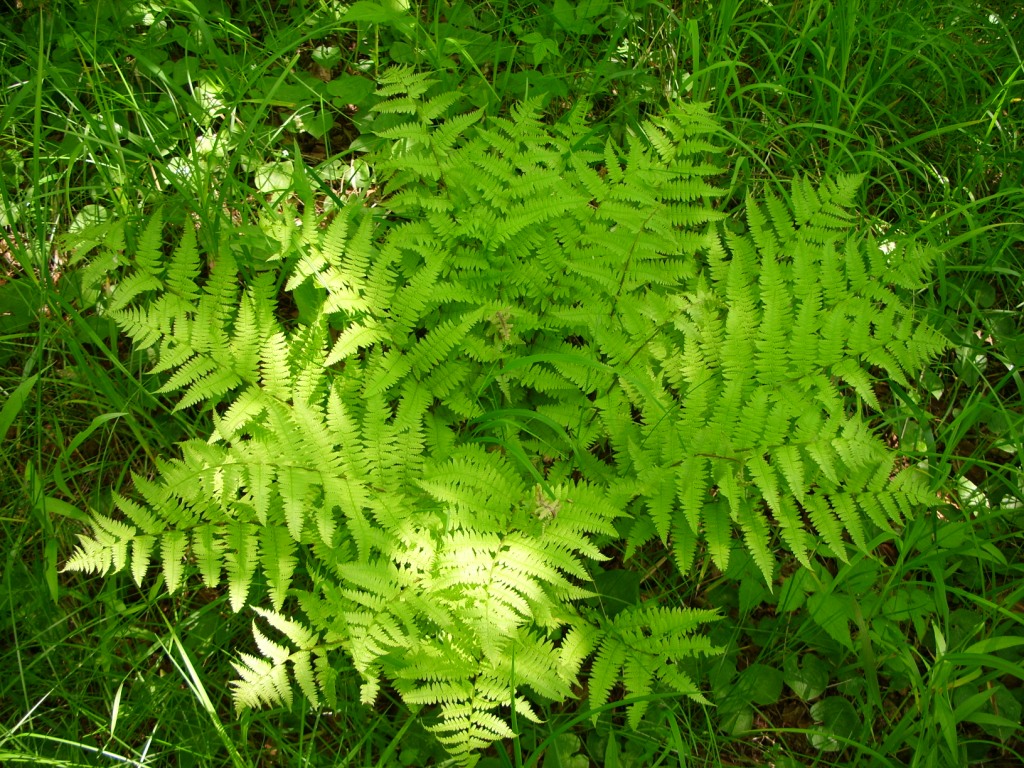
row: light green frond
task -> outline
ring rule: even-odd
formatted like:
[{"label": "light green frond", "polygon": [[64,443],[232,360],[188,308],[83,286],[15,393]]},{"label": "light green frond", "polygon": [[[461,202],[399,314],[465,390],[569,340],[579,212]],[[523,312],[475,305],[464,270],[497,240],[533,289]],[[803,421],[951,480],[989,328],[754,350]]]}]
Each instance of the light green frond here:
[{"label": "light green frond", "polygon": [[182,299],[189,301],[197,299],[200,291],[196,281],[199,276],[201,268],[197,243],[194,229],[190,225],[185,225],[181,240],[172,255],[166,274],[167,289]]},{"label": "light green frond", "polygon": [[162,289],[163,283],[157,276],[152,273],[139,270],[124,277],[118,284],[107,307],[107,313],[117,317],[123,317],[126,310],[130,304],[138,300],[148,293]]},{"label": "light green frond", "polygon": [[653,691],[653,677],[656,670],[652,666],[652,660],[632,653],[625,659],[622,676],[623,682],[630,698],[636,697],[638,699],[629,705],[627,718],[629,726],[634,729],[638,728],[649,704],[648,696]]},{"label": "light green frond", "polygon": [[412,370],[422,374],[426,374],[452,353],[453,349],[461,342],[481,318],[479,312],[474,312],[462,317],[444,321],[435,327],[429,334],[419,341],[409,354]]},{"label": "light green frond", "polygon": [[813,540],[805,528],[795,503],[788,497],[783,497],[779,509],[772,512],[779,526],[781,538],[785,544],[801,564],[808,568],[812,567],[808,555],[813,545]]},{"label": "light green frond", "polygon": [[271,640],[262,632],[261,632],[257,623],[253,620],[252,627],[252,633],[258,649],[264,658],[268,659],[275,667],[283,666],[291,654],[289,648]]},{"label": "light green frond", "polygon": [[290,618],[275,610],[269,610],[254,606],[253,610],[264,619],[273,627],[284,635],[295,645],[300,649],[309,650],[315,646],[318,639],[317,635],[300,622]]},{"label": "light green frond", "polygon": [[593,660],[589,680],[589,688],[590,708],[595,711],[608,701],[613,688],[619,680],[620,672],[628,654],[627,647],[609,632],[603,636],[595,656]]},{"label": "light green frond", "polygon": [[220,584],[221,576],[221,560],[220,543],[216,536],[216,530],[214,525],[207,523],[197,526],[192,536],[192,551],[204,583],[208,588],[215,588]]},{"label": "light green frond", "polygon": [[649,514],[659,537],[667,544],[675,497],[675,486],[674,479],[668,469],[660,468],[651,473],[645,481],[649,489],[645,495]]},{"label": "light green frond", "polygon": [[292,664],[292,674],[300,690],[314,708],[318,708],[320,704],[320,696],[318,691],[317,678],[311,662],[311,654],[307,651],[298,651],[290,656],[289,660]]},{"label": "light green frond", "polygon": [[775,563],[775,557],[770,550],[770,537],[766,517],[755,501],[745,501],[738,505],[737,523],[741,529],[746,547],[769,587],[773,583]]},{"label": "light green frond", "polygon": [[166,532],[161,538],[161,557],[166,588],[170,594],[176,592],[180,585],[184,570],[183,559],[186,551],[187,539],[183,531],[176,530]]},{"label": "light green frond", "polygon": [[718,180],[730,177],[719,124],[705,105],[680,102],[619,142],[588,122],[584,104],[551,125],[535,98],[494,119],[462,108],[465,96],[408,66],[380,72],[366,159],[376,178],[372,200],[355,195],[322,220],[312,198],[262,214],[260,227],[279,248],[257,264],[244,249],[206,252],[189,217],[175,244],[157,210],[110,279],[115,288],[105,312],[153,363],[154,389],[175,396],[178,411],[204,403],[214,427],[113,498],[113,512],[97,515],[64,569],[92,572],[127,569],[141,585],[158,550],[167,590],[182,589],[189,564],[210,588],[226,582],[233,611],[251,604],[279,639],[253,629],[258,654],[237,657],[236,707],[288,704],[294,685],[314,704],[334,701],[340,654],[359,672],[362,700],[372,702],[385,684],[418,709],[460,764],[511,732],[510,721],[537,719],[536,699],[564,700],[583,683],[596,710],[622,685],[636,726],[648,695],[664,689],[704,702],[683,661],[715,650],[702,632],[712,613],[630,606],[610,618],[598,610],[591,567],[625,544],[625,569],[642,547],[688,574],[706,557],[722,571],[745,555],[771,585],[779,546],[808,567],[812,553],[845,558],[935,499],[914,467],[895,473],[893,455],[863,413],[878,406],[877,377],[909,385],[945,342],[914,313],[909,294],[927,278],[933,256],[907,241],[888,255],[856,228],[860,177],[794,181],[787,197],[748,195],[744,213],[719,206]]},{"label": "light green frond", "polygon": [[836,515],[843,524],[856,546],[866,552],[868,548],[862,523],[860,511],[853,496],[843,493],[839,493],[830,495],[829,500]]},{"label": "light green frond", "polygon": [[702,518],[704,525],[704,535],[710,555],[715,565],[723,572],[727,569],[732,550],[732,523],[728,504],[720,502],[705,505]]},{"label": "light green frond", "polygon": [[153,550],[158,537],[147,535],[141,535],[134,538],[132,542],[131,563],[131,571],[132,577],[138,587],[142,587],[144,579],[151,561]]},{"label": "light green frond", "polygon": [[285,663],[277,664],[246,653],[239,653],[240,660],[232,663],[240,678],[231,683],[236,710],[240,713],[246,709],[280,705],[291,706],[292,698],[292,690]]},{"label": "light green frond", "polygon": [[256,570],[259,545],[256,525],[237,522],[228,524],[226,533],[223,537],[222,544],[228,581],[230,603],[233,611],[238,612],[244,607],[251,583]]},{"label": "light green frond", "polygon": [[108,536],[102,532],[94,530],[91,535],[78,534],[78,545],[63,567],[61,572],[76,571],[104,575],[111,570],[113,562],[111,547],[107,545]]},{"label": "light green frond", "polygon": [[292,378],[289,363],[289,355],[287,339],[283,332],[276,332],[264,340],[260,354],[260,364],[261,382],[264,389],[268,394],[283,401],[289,400],[291,396],[291,384]]},{"label": "light green frond", "polygon": [[846,560],[846,546],[842,539],[842,524],[835,516],[824,498],[819,495],[806,497],[804,506],[815,529],[834,554],[842,560]]},{"label": "light green frond", "polygon": [[267,581],[274,610],[280,610],[284,602],[297,562],[295,556],[295,542],[287,529],[275,526],[266,526],[260,530],[260,558]]},{"label": "light green frond", "polygon": [[136,529],[132,526],[102,515],[94,515],[92,521],[97,531],[99,541],[106,546],[109,552],[110,563],[114,570],[118,571],[124,569],[129,562],[128,549],[131,542],[137,534]]},{"label": "light green frond", "polygon": [[[160,534],[165,530],[164,525],[148,506],[142,505],[115,492],[113,496],[115,507],[144,532],[150,534]],[[146,493],[147,480],[133,473],[133,479],[137,487],[150,504],[160,505],[165,498],[165,489],[152,486],[150,492]]]},{"label": "light green frond", "polygon": [[133,261],[136,268],[140,273],[155,276],[161,274],[166,263],[165,255],[163,251],[163,231],[164,221],[162,208],[156,207],[139,236],[133,254]]},{"label": "light green frond", "polygon": [[354,324],[350,326],[337,337],[327,358],[324,362],[324,366],[331,366],[356,353],[359,349],[372,346],[373,344],[386,338],[386,332],[378,323],[369,319],[365,324]]},{"label": "light green frond", "polygon": [[781,470],[781,474],[785,478],[790,496],[801,504],[806,490],[804,462],[800,449],[795,445],[789,444],[778,447],[773,455]]},{"label": "light green frond", "polygon": [[671,547],[673,559],[680,573],[690,572],[694,564],[697,550],[698,538],[697,532],[693,531],[686,521],[674,520],[671,531]]}]

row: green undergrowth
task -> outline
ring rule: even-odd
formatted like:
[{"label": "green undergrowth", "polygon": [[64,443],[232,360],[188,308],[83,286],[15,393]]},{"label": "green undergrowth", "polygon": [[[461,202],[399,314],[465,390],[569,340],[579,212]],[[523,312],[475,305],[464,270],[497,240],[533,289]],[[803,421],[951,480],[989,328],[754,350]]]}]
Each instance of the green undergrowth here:
[{"label": "green undergrowth", "polygon": [[[770,544],[752,548],[750,530],[701,531],[685,568],[653,488],[659,483],[651,392],[626,376],[608,338],[590,337],[577,316],[527,330],[497,305],[456,344],[478,335],[494,347],[541,341],[537,366],[626,392],[634,448],[576,446],[561,388],[524,366],[504,378],[478,376],[485,414],[456,410],[433,415],[482,456],[504,456],[539,530],[577,502],[579,481],[633,461],[644,489],[614,530],[595,539],[602,558],[579,584],[601,596],[571,603],[574,615],[603,622],[636,605],[715,611],[699,636],[722,653],[689,658],[680,665],[708,701],[693,700],[663,679],[639,694],[629,680],[595,693],[588,684],[596,661],[582,662],[578,686],[530,698],[541,723],[505,708],[517,736],[481,751],[480,766],[773,765],[948,766],[1021,763],[1022,447],[1024,259],[1021,41],[1024,19],[1014,3],[802,2],[652,3],[641,0],[558,2],[37,3],[6,5],[0,31],[0,377],[2,576],[0,580],[0,763],[70,765],[428,765],[445,763],[430,709],[409,709],[408,690],[387,675],[371,705],[362,679],[339,660],[334,701],[314,709],[297,688],[290,705],[237,710],[231,681],[269,650],[252,637],[252,614],[236,613],[240,587],[188,578],[168,597],[166,555],[157,549],[145,579],[61,572],[93,515],[122,520],[117,501],[144,499],[132,476],[152,481],[184,440],[206,440],[222,427],[226,409],[182,402],[151,369],[168,351],[140,348],[110,311],[143,243],[158,264],[172,259],[185,231],[194,231],[204,271],[231,253],[246,292],[261,273],[283,331],[308,325],[320,302],[313,265],[282,257],[283,232],[293,232],[298,254],[344,215],[386,229],[401,218],[387,148],[425,174],[429,159],[409,152],[422,137],[402,130],[380,87],[396,64],[429,77],[457,115],[478,111],[482,126],[530,101],[539,131],[577,119],[576,156],[611,142],[631,168],[655,123],[679,104],[707,103],[716,123],[715,226],[732,244],[753,238],[748,199],[794,211],[805,191],[849,178],[848,222],[877,268],[902,265],[907,242],[933,258],[923,285],[896,289],[909,314],[940,332],[946,347],[923,371],[899,376],[881,360],[865,361],[865,379],[834,376],[843,415],[895,452],[895,469],[927,478],[929,499],[886,534],[847,536],[827,550],[792,531],[820,532],[812,518],[783,528],[752,463],[733,498],[765,498]],[[596,200],[612,166],[605,157],[570,171]],[[618,289],[663,295],[665,274],[622,271]],[[481,217],[445,247],[488,249]],[[441,314],[387,342],[414,353]],[[382,338],[363,321],[352,355],[369,360]],[[634,332],[671,309],[634,299]],[[406,195],[406,219],[429,218],[430,198]],[[429,358],[398,378],[401,386],[447,360]],[[457,203],[479,213],[504,203],[470,196]],[[558,288],[551,269],[523,284]],[[399,668],[393,650],[374,663],[385,672]],[[156,211],[169,225],[145,240]],[[605,355],[570,371],[591,347]],[[347,331],[336,322],[325,331],[332,344]],[[260,598],[265,572],[243,597]],[[410,278],[416,267],[406,256],[397,274]],[[503,299],[520,310],[530,302],[512,293]],[[724,291],[729,312],[743,302]],[[293,572],[307,590],[306,565]]]}]

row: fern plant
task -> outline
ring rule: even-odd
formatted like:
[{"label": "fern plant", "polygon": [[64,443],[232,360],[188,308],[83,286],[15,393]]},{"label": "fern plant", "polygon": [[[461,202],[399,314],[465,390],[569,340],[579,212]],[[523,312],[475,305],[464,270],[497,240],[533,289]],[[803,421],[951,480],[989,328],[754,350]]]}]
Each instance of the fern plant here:
[{"label": "fern plant", "polygon": [[257,654],[239,653],[234,694],[238,708],[291,702],[294,687],[316,705],[333,702],[337,676],[354,667],[369,703],[385,682],[424,715],[452,755],[467,765],[488,743],[513,736],[511,718],[539,719],[538,704],[568,699],[584,674],[593,708],[624,686],[634,726],[645,713],[645,695],[658,688],[703,699],[681,661],[717,651],[700,631],[714,611],[639,603],[613,613],[594,601],[593,572],[614,547],[665,546],[684,576],[705,553],[722,569],[743,545],[771,583],[779,543],[804,564],[817,552],[844,559],[927,501],[926,483],[913,467],[900,469],[868,421],[877,376],[910,382],[943,344],[902,299],[928,273],[928,255],[911,243],[887,256],[849,213],[860,178],[794,182],[789,198],[748,199],[740,233],[715,206],[723,171],[717,124],[704,105],[678,104],[620,147],[587,125],[585,104],[551,126],[529,100],[501,119],[457,111],[458,96],[405,69],[382,75],[371,164],[381,181],[375,205],[352,198],[324,220],[292,212],[263,221],[281,247],[270,261],[239,264],[230,246],[204,254],[188,225],[169,259],[164,255],[165,221],[155,212],[138,241],[106,310],[140,349],[151,350],[166,393],[179,393],[178,408],[210,407],[216,427],[208,440],[189,441],[151,477],[134,476],[134,494],[115,496],[116,513],[98,514],[65,569],[103,572],[127,568],[140,585],[157,564],[172,594],[195,572],[210,587],[226,584],[233,610],[252,605]]}]

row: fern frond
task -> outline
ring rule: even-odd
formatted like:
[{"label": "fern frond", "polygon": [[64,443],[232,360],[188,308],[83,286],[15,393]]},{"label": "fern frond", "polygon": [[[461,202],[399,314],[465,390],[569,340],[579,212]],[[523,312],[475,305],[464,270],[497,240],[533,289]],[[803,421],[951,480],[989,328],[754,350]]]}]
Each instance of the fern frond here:
[{"label": "fern frond", "polygon": [[705,638],[694,634],[695,630],[719,617],[715,612],[707,610],[642,608],[628,608],[604,623],[603,634],[593,664],[591,675],[590,706],[595,710],[608,701],[612,686],[621,679],[628,694],[639,698],[630,707],[629,718],[633,727],[637,726],[647,707],[647,696],[657,682],[670,686],[677,693],[701,700],[700,691],[685,674],[676,674],[672,671],[681,659],[696,655],[710,655],[720,652]]},{"label": "fern frond", "polygon": [[172,255],[166,274],[166,283],[167,289],[185,301],[192,301],[198,298],[200,290],[196,282],[201,270],[198,248],[194,229],[190,226],[185,226],[182,239]]},{"label": "fern frond", "polygon": [[247,523],[237,522],[228,524],[222,543],[226,570],[228,579],[229,598],[232,609],[236,613],[244,607],[256,568],[259,545],[256,527]]},{"label": "fern frond", "polygon": [[161,538],[161,556],[166,587],[170,595],[176,592],[181,583],[184,570],[183,559],[185,555],[187,540],[184,532],[179,530],[173,530],[165,533]]},{"label": "fern frond", "polygon": [[287,529],[274,526],[266,526],[260,532],[260,556],[269,587],[271,600],[275,611],[279,611],[283,605],[287,591],[291,583],[291,578],[297,563],[294,552],[295,546],[294,540]]},{"label": "fern frond", "polygon": [[168,256],[162,213],[153,214],[125,261],[106,311],[137,349],[148,350],[161,393],[175,395],[178,410],[206,402],[214,425],[209,435],[182,443],[177,458],[157,460],[153,477],[133,476],[134,492],[113,496],[114,513],[98,514],[64,569],[97,572],[128,569],[140,585],[158,554],[167,590],[181,589],[193,567],[210,588],[226,582],[232,610],[256,607],[255,655],[239,655],[233,694],[237,708],[288,703],[293,686],[316,705],[336,699],[337,653],[346,655],[360,676],[362,701],[372,702],[385,682],[422,714],[459,763],[511,732],[512,718],[537,719],[536,699],[565,700],[586,673],[593,708],[624,690],[630,725],[638,725],[650,695],[661,689],[704,700],[683,667],[686,657],[716,652],[702,631],[714,614],[635,605],[605,617],[590,589],[592,565],[624,538],[626,562],[641,548],[659,548],[686,575],[705,556],[723,571],[742,558],[772,584],[779,544],[807,567],[812,552],[847,559],[847,548],[865,549],[931,499],[927,479],[913,468],[894,473],[895,457],[862,414],[878,406],[877,377],[909,384],[945,342],[915,314],[908,294],[927,276],[932,255],[907,242],[888,255],[855,229],[859,177],[794,181],[788,196],[746,197],[744,227],[726,224],[716,180],[729,177],[718,124],[705,105],[678,103],[620,143],[587,126],[585,104],[551,126],[536,98],[495,119],[461,109],[463,96],[407,66],[380,73],[368,160],[378,179],[372,205],[355,195],[322,222],[308,193],[302,209],[265,212],[259,225],[277,250],[257,263],[226,241],[222,253],[205,252],[188,223]]},{"label": "fern frond", "polygon": [[292,377],[289,362],[289,356],[287,338],[283,332],[277,332],[266,338],[262,346],[260,357],[260,366],[261,382],[264,390],[270,395],[283,401],[289,400],[291,396],[291,387]]},{"label": "fern frond", "polygon": [[232,696],[235,702],[236,711],[240,713],[245,709],[279,705],[290,707],[292,702],[292,689],[287,672],[287,666],[283,663],[274,663],[246,653],[239,653],[240,660],[232,664],[241,679],[232,682]]}]

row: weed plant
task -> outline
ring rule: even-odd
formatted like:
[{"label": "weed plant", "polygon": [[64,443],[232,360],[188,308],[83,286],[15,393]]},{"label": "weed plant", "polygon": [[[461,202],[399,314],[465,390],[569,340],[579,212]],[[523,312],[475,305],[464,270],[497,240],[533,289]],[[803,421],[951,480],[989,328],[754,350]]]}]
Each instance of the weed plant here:
[{"label": "weed plant", "polygon": [[97,310],[114,267],[96,256],[96,225],[122,221],[129,245],[154,205],[192,217],[207,250],[231,244],[257,259],[274,251],[260,215],[292,200],[297,169],[313,180],[319,210],[330,210],[351,193],[373,194],[375,175],[365,161],[375,80],[390,64],[404,64],[432,74],[492,115],[539,94],[553,119],[588,98],[596,129],[621,138],[673,100],[707,101],[727,128],[732,174],[720,209],[729,215],[749,192],[787,193],[791,179],[863,172],[858,213],[881,241],[913,236],[939,253],[935,283],[911,298],[950,341],[950,351],[910,388],[889,379],[878,390],[875,429],[932,478],[936,502],[867,557],[783,569],[769,590],[750,557],[734,556],[723,573],[708,561],[695,579],[682,581],[652,553],[638,552],[644,599],[722,610],[711,640],[729,651],[695,669],[714,707],[655,692],[639,729],[625,726],[625,704],[614,700],[595,712],[566,704],[481,761],[488,766],[837,765],[929,767],[1022,764],[1023,559],[1024,241],[1024,14],[1015,3],[790,0],[659,3],[637,0],[450,2],[87,2],[21,0],[0,10],[0,509],[0,763],[71,765],[430,765],[445,759],[421,722],[385,691],[373,709],[360,705],[357,684],[333,711],[312,711],[297,698],[294,707],[234,714],[227,688],[233,651],[251,643],[247,618],[232,613],[224,592],[191,588],[168,599],[158,586],[141,591],[124,575],[101,579],[59,572],[92,510],[109,512],[113,492],[131,493],[129,469],[145,476],[181,440],[209,433],[209,412],[175,411],[111,321]]}]

